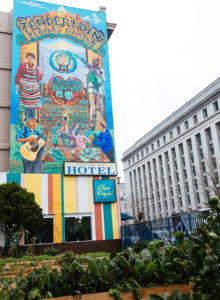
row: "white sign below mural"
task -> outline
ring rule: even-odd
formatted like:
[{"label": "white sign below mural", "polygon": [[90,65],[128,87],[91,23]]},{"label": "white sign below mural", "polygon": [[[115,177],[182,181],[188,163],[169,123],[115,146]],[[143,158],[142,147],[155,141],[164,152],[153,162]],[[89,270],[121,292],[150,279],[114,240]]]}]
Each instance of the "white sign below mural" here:
[{"label": "white sign below mural", "polygon": [[67,175],[85,175],[112,176],[116,176],[117,174],[117,168],[116,163],[81,163],[69,162],[65,162],[64,165],[64,174]]}]

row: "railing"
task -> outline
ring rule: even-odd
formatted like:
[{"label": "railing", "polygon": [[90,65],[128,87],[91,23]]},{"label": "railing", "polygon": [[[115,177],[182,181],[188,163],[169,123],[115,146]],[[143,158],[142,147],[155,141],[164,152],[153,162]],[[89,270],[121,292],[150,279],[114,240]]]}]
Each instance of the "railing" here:
[{"label": "railing", "polygon": [[198,227],[202,220],[196,216],[200,215],[202,214],[198,212],[187,214],[179,216],[175,216],[158,220],[141,223],[121,226],[121,232],[122,250],[123,250],[137,242],[141,239],[146,240],[160,239],[164,240],[164,244],[168,244],[170,240],[174,240],[174,238],[170,233],[175,232],[182,231],[185,235],[186,240],[189,236],[189,232],[194,231],[196,227]]}]

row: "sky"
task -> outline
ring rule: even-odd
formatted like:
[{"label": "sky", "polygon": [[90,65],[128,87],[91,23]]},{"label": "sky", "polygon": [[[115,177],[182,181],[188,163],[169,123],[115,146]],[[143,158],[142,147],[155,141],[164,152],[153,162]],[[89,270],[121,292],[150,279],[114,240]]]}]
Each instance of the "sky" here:
[{"label": "sky", "polygon": [[[108,43],[109,53],[111,85],[116,151],[118,172],[122,182],[124,181],[123,166],[121,160],[124,152],[133,145],[136,141],[219,77],[220,71],[220,0],[103,0],[47,0],[45,2],[65,5],[90,10],[98,11],[100,6],[106,6],[107,21],[117,25]],[[1,1],[0,11],[9,11],[13,9],[13,0]]]}]

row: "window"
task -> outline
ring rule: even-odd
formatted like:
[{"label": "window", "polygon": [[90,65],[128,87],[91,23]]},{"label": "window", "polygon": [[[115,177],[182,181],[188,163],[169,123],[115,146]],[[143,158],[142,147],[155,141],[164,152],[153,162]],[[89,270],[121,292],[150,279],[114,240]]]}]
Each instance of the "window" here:
[{"label": "window", "polygon": [[209,147],[211,155],[214,155],[215,153],[214,149],[214,145],[212,144],[213,143],[209,144]]},{"label": "window", "polygon": [[137,162],[139,159],[139,154],[137,154]]},{"label": "window", "polygon": [[183,156],[182,159],[182,163],[184,168],[186,166],[185,162],[185,158]]},{"label": "window", "polygon": [[83,217],[65,217],[65,232],[66,242],[71,241],[78,241],[91,240],[91,217],[87,216]]},{"label": "window", "polygon": [[188,182],[185,182],[186,191],[189,192],[189,187]]},{"label": "window", "polygon": [[198,183],[197,179],[194,179],[194,185],[196,190],[198,190]]},{"label": "window", "polygon": [[151,148],[153,152],[154,150],[154,144],[151,144]]},{"label": "window", "polygon": [[180,196],[179,199],[180,207],[182,207],[183,206],[182,199]]},{"label": "window", "polygon": [[188,121],[185,121],[184,123],[186,131],[187,129],[188,131],[189,127]]},{"label": "window", "polygon": [[144,156],[144,151],[142,149],[141,154],[142,159]]},{"label": "window", "polygon": [[131,162],[129,158],[128,163],[130,167]]},{"label": "window", "polygon": [[179,135],[181,133],[180,126],[178,126],[177,129],[177,134]]},{"label": "window", "polygon": [[187,172],[185,168],[183,174],[184,172],[184,178],[187,179]]},{"label": "window", "polygon": [[146,154],[150,153],[149,152],[149,150],[147,146],[146,148]]},{"label": "window", "polygon": [[174,199],[171,199],[172,203],[173,210],[174,208],[175,210],[175,206]]},{"label": "window", "polygon": [[187,195],[188,204],[190,207],[191,203],[190,195]]},{"label": "window", "polygon": [[197,145],[200,147],[202,145],[201,138],[200,134],[197,134],[196,137]]},{"label": "window", "polygon": [[178,193],[181,194],[181,189],[179,184],[178,183],[177,190],[178,188]]},{"label": "window", "polygon": [[161,141],[157,140],[157,147],[160,147],[160,142]]},{"label": "window", "polygon": [[191,139],[188,139],[187,142],[187,144],[189,151],[192,151],[192,144]]},{"label": "window", "polygon": [[206,108],[204,109],[203,110],[203,117],[205,118],[209,117],[208,116],[207,108]]},{"label": "window", "polygon": [[170,134],[170,138],[172,141],[173,137],[173,132],[171,130],[169,134]]},{"label": "window", "polygon": [[44,219],[46,224],[44,228],[40,234],[39,237],[39,243],[53,243],[53,218],[46,218]]},{"label": "window", "polygon": [[206,175],[203,177],[205,187],[208,187],[208,179]]},{"label": "window", "polygon": [[182,156],[184,153],[183,144],[181,144],[183,143],[179,144],[179,149]]},{"label": "window", "polygon": [[173,196],[173,190],[171,186],[170,189],[171,196]]},{"label": "window", "polygon": [[134,164],[134,157],[132,157],[132,161]]},{"label": "window", "polygon": [[200,203],[200,197],[199,193],[196,193],[197,204],[198,203]]},{"label": "window", "polygon": [[213,103],[214,110],[215,112],[220,110],[219,109],[218,101],[216,101],[214,102]]},{"label": "window", "polygon": [[204,191],[206,192],[206,195],[208,201],[210,198],[210,194],[209,190]]},{"label": "window", "polygon": [[190,153],[190,157],[192,165],[194,162],[194,157],[193,153]]},{"label": "window", "polygon": [[193,121],[195,125],[198,123],[197,115],[194,115],[193,117]]},{"label": "window", "polygon": [[201,162],[201,168],[204,173],[206,172],[205,162]]},{"label": "window", "polygon": [[207,137],[209,142],[213,141],[212,140],[212,135],[211,130],[212,129],[208,128],[205,130],[206,134]]},{"label": "window", "polygon": [[176,174],[176,181],[179,182],[179,175],[177,171]]},{"label": "window", "polygon": [[216,172],[214,173],[215,179],[216,184],[219,184],[219,179],[218,172]]},{"label": "window", "polygon": [[212,165],[214,169],[218,169],[217,168],[216,158],[214,156],[212,159]]},{"label": "window", "polygon": [[163,142],[165,145],[166,141],[166,136],[164,134],[163,138]]},{"label": "window", "polygon": [[192,166],[192,171],[194,178],[196,175],[196,170],[195,166]]},{"label": "window", "polygon": [[204,155],[203,150],[201,147],[199,150],[200,159],[204,159]]}]

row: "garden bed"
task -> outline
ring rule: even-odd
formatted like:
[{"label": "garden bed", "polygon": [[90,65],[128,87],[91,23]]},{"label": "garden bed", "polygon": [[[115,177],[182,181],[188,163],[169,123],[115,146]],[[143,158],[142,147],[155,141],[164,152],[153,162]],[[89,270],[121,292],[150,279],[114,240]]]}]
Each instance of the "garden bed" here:
[{"label": "garden bed", "polygon": [[[189,293],[191,292],[191,288],[193,284],[186,285],[184,284],[176,284],[178,285],[162,286],[158,286],[146,288],[142,289],[142,298],[140,299],[147,300],[149,295],[151,294],[155,294],[160,295],[164,292],[168,293],[168,296],[172,294],[174,290],[178,289],[182,293]],[[85,294],[80,298],[83,300],[112,300],[115,298],[111,296],[110,296],[108,292],[104,292],[102,293]],[[135,298],[133,292],[128,291],[130,292],[122,292],[121,294],[123,299],[126,300],[135,300]],[[50,299],[63,300],[80,300],[79,296],[64,296],[62,297],[52,298]],[[47,299],[42,299],[45,300]]]}]

